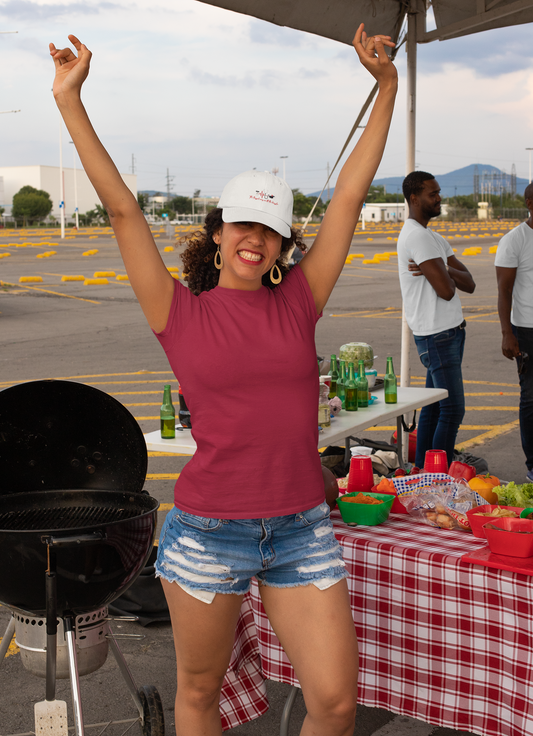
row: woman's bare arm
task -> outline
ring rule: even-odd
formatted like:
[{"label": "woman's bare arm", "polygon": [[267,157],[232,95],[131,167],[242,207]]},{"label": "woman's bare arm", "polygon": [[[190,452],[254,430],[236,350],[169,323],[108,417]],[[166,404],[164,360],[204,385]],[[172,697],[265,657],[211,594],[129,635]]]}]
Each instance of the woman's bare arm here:
[{"label": "woman's bare arm", "polygon": [[300,264],[310,286],[318,313],[323,309],[343,268],[363,204],[382,157],[391,121],[397,89],[397,73],[383,46],[394,46],[389,37],[381,36],[367,38],[362,23],[356,33],[353,44],[361,62],[379,83],[379,92],[367,125],[360,139],[341,170],[336,184],[334,193],[313,246]]},{"label": "woman's bare arm", "polygon": [[50,43],[50,53],[54,61],[56,71],[53,88],[54,97],[80,157],[81,162],[103,205],[108,213],[131,284],[150,326],[156,331],[161,331],[166,326],[174,289],[174,282],[162,260],[147,223],[134,196],[125,184],[112,160],[97,136],[81,100],[81,88],[89,72],[91,53],[75,36],[70,35],[69,39],[78,52],[77,57],[70,48],[58,49]]}]

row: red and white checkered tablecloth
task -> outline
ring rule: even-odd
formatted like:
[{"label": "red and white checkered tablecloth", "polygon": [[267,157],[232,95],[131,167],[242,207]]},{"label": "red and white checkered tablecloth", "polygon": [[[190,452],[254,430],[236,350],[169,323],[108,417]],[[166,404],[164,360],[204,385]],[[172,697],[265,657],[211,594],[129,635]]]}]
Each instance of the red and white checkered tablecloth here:
[{"label": "red and white checkered tablecloth", "polygon": [[[533,577],[461,562],[461,556],[486,544],[468,533],[441,530],[418,523],[406,515],[392,515],[380,526],[351,528],[344,525],[338,512],[331,514],[348,569],[351,602],[360,648],[359,702],[438,725],[488,736],[531,736],[533,732]],[[248,622],[235,646],[232,662],[238,662],[242,647],[260,655],[261,671],[265,678],[298,685],[291,666],[264,614],[256,585],[244,601],[241,619]],[[258,716],[246,701],[257,698],[241,681],[231,692],[224,688],[221,706],[224,715],[228,695],[233,715],[240,713],[225,729]],[[266,696],[257,697],[260,712],[266,710]],[[249,656],[248,663],[257,666],[257,658]]]}]

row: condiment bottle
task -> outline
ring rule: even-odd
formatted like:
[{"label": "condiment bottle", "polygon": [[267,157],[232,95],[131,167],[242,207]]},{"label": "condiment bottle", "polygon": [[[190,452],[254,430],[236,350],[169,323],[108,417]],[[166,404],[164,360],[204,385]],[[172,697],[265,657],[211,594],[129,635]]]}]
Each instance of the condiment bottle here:
[{"label": "condiment bottle", "polygon": [[175,439],[175,411],[171,396],[171,388],[170,384],[166,384],[164,387],[163,403],[160,409],[160,417],[161,439]]},{"label": "condiment bottle", "polygon": [[366,377],[364,360],[359,360],[358,363],[359,367],[359,371],[357,380],[358,400],[358,408],[364,408],[368,407],[369,403],[368,380]]},{"label": "condiment bottle", "polygon": [[337,396],[341,401],[343,410],[345,407],[345,361],[341,360],[340,359],[339,364],[337,384]]},{"label": "condiment bottle", "polygon": [[188,429],[192,428],[191,415],[186,403],[181,386],[179,388],[179,419],[181,426]]},{"label": "condiment bottle", "polygon": [[328,398],[331,399],[338,395],[338,380],[339,376],[337,368],[337,362],[336,355],[332,353],[331,358],[331,368],[329,374],[331,378],[329,391]]},{"label": "condiment bottle", "polygon": [[349,373],[345,385],[345,407],[346,411],[358,411],[358,390],[354,374],[354,364],[350,362],[348,367]]},{"label": "condiment bottle", "polygon": [[327,384],[321,382],[319,392],[318,421],[319,427],[323,428],[327,428],[331,426],[330,411],[330,407],[328,401],[328,392],[329,390]]},{"label": "condiment bottle", "polygon": [[384,384],[385,404],[393,404],[397,403],[397,380],[394,371],[392,357],[387,357],[387,365],[384,380]]}]

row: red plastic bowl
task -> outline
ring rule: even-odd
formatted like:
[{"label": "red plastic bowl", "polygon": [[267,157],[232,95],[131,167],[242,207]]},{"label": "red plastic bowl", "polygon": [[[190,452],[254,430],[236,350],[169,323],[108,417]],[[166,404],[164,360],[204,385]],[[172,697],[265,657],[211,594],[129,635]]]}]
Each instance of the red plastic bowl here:
[{"label": "red plastic bowl", "polygon": [[386,494],[395,496],[391,509],[391,513],[409,514],[403,505],[396,494],[391,491],[387,491],[383,490],[377,491],[377,486],[373,486],[371,490],[373,492]]},{"label": "red plastic bowl", "polygon": [[533,520],[516,518],[500,518],[489,522],[483,527],[491,552],[495,554],[507,556],[524,558],[533,556]]},{"label": "red plastic bowl", "polygon": [[[497,508],[508,509],[514,511],[518,518],[523,509],[515,507],[493,504],[488,504],[473,508],[466,513],[474,536],[478,538],[486,538],[483,528],[484,525],[492,520],[496,521],[498,517],[491,518],[486,516],[482,516],[477,512],[489,512]],[[514,518],[512,517],[499,517],[502,518]]]}]

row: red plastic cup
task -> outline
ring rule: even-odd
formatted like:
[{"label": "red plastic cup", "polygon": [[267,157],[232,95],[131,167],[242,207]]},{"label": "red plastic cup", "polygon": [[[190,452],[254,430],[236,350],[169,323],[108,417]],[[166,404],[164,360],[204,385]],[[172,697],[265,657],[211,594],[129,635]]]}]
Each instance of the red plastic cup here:
[{"label": "red plastic cup", "polygon": [[359,455],[351,458],[348,483],[347,493],[357,492],[361,492],[365,493],[371,491],[374,484],[371,456],[363,456]]},{"label": "red plastic cup", "polygon": [[433,473],[447,473],[448,469],[447,454],[445,450],[434,449],[426,451],[424,466],[424,472]]}]

